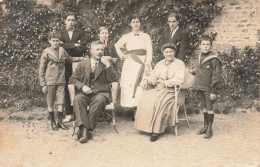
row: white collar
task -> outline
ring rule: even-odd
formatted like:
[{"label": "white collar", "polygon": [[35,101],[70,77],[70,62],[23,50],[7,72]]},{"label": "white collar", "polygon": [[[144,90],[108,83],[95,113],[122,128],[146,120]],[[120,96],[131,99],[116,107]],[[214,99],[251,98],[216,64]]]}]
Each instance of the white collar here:
[{"label": "white collar", "polygon": [[179,26],[178,26],[174,29],[170,31],[173,33],[174,33],[178,30]]},{"label": "white collar", "polygon": [[94,64],[98,63],[99,61],[92,58],[91,59],[91,63]]}]

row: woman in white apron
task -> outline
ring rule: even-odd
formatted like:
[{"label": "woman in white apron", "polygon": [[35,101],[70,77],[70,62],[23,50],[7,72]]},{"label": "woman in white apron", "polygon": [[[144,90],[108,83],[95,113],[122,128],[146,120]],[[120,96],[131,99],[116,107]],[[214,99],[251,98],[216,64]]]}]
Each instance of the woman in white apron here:
[{"label": "woman in white apron", "polygon": [[[131,25],[132,30],[130,33],[123,35],[115,45],[116,50],[120,58],[124,61],[122,69],[120,85],[121,89],[121,99],[120,104],[124,107],[136,107],[139,98],[142,92],[142,88],[140,87],[140,83],[143,79],[149,77],[150,73],[152,58],[152,44],[150,36],[148,34],[144,33],[140,30],[141,25],[139,16],[133,15],[131,18],[130,27]],[[127,49],[124,53],[121,50],[121,48]]]}]

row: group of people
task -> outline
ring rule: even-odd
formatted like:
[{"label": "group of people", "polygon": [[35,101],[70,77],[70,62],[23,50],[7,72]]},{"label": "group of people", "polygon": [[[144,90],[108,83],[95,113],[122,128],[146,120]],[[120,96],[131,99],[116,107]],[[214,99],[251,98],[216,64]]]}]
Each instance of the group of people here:
[{"label": "group of people", "polygon": [[[55,32],[50,33],[48,39],[51,46],[44,50],[40,60],[39,73],[40,83],[42,87],[42,91],[46,94],[48,110],[51,122],[51,128],[56,131],[60,128],[64,130],[69,128],[63,123],[71,121],[73,109],[79,128],[77,136],[80,143],[85,143],[92,138],[92,133],[97,123],[101,112],[105,110],[105,107],[111,100],[109,95],[110,91],[109,84],[115,82],[119,82],[121,90],[120,103],[121,107],[131,108],[136,110],[134,128],[146,132],[150,134],[150,141],[156,141],[165,130],[167,126],[175,126],[175,116],[176,108],[174,104],[176,95],[174,91],[174,87],[178,86],[182,87],[185,83],[185,77],[187,70],[183,61],[189,48],[189,39],[187,33],[178,26],[179,22],[179,16],[175,13],[171,13],[166,20],[170,28],[162,35],[160,43],[154,50],[160,50],[164,58],[157,63],[153,69],[151,64],[152,62],[153,48],[151,39],[149,35],[141,31],[141,19],[138,15],[134,15],[130,18],[129,25],[132,29],[130,33],[123,35],[114,45],[108,41],[109,33],[108,28],[103,26],[98,29],[98,40],[91,43],[90,55],[84,56],[86,45],[83,32],[74,28],[76,21],[76,17],[74,13],[68,13],[65,18],[66,29],[59,33]],[[202,53],[199,56],[195,80],[195,84],[201,104],[201,109],[204,114],[204,126],[197,134],[205,134],[204,138],[211,138],[213,134],[212,129],[212,125],[214,117],[213,107],[213,103],[216,98],[216,94],[221,78],[221,63],[218,57],[211,52],[212,42],[211,37],[202,37],[200,41],[200,48]],[[72,109],[69,94],[67,86],[69,84],[75,85],[76,91],[76,95],[73,101],[73,107]],[[58,112],[58,120],[56,124],[54,114],[54,102],[57,98]],[[123,61],[121,77],[119,80],[117,63]],[[78,62],[77,67],[73,70],[73,62]],[[67,116],[63,119],[63,109]]]}]

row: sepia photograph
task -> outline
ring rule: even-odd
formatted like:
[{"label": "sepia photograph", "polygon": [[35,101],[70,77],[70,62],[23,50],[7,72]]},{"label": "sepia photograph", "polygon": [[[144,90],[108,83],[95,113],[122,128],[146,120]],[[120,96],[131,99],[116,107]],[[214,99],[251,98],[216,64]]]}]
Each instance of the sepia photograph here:
[{"label": "sepia photograph", "polygon": [[260,54],[260,0],[0,0],[0,167],[207,167],[260,167],[260,102],[259,98]]}]

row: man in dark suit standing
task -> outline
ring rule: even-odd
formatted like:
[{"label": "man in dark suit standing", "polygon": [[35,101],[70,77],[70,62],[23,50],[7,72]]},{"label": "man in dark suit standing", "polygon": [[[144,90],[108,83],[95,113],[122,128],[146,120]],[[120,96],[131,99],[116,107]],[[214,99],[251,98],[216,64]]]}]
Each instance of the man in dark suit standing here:
[{"label": "man in dark suit standing", "polygon": [[[91,131],[93,131],[97,123],[100,113],[104,111],[105,107],[109,100],[109,90],[110,92],[109,83],[118,81],[118,77],[117,73],[114,69],[110,62],[112,57],[108,56],[104,56],[104,44],[100,41],[94,41],[91,45],[91,58],[81,61],[78,65],[75,71],[72,75],[70,79],[70,83],[74,85],[77,91],[76,95],[73,102],[74,110],[79,127],[78,137],[80,143],[84,143],[88,141],[92,136]],[[86,110],[89,105],[89,111]]]},{"label": "man in dark suit standing", "polygon": [[172,43],[176,45],[177,49],[175,55],[175,57],[179,59],[184,61],[189,49],[189,38],[187,32],[179,27],[179,16],[175,13],[170,13],[168,16],[168,20],[167,22],[169,26],[169,27],[166,32],[165,32],[161,38],[159,48],[165,43]]},{"label": "man in dark suit standing", "polygon": [[[76,17],[74,13],[70,12],[65,16],[65,19],[66,29],[62,30],[60,34],[61,34],[61,41],[62,41],[61,45],[66,51],[73,59],[77,59],[78,57],[82,57],[85,55],[83,55],[85,51],[85,47],[84,38],[83,40],[84,35],[83,31],[74,28],[76,21]],[[65,112],[66,116],[63,122],[70,122],[72,119],[72,112],[73,108],[72,108],[69,96],[68,85],[67,87],[69,78],[72,74],[72,64],[71,64],[67,62],[65,65],[65,77],[66,81],[65,92]]]}]

